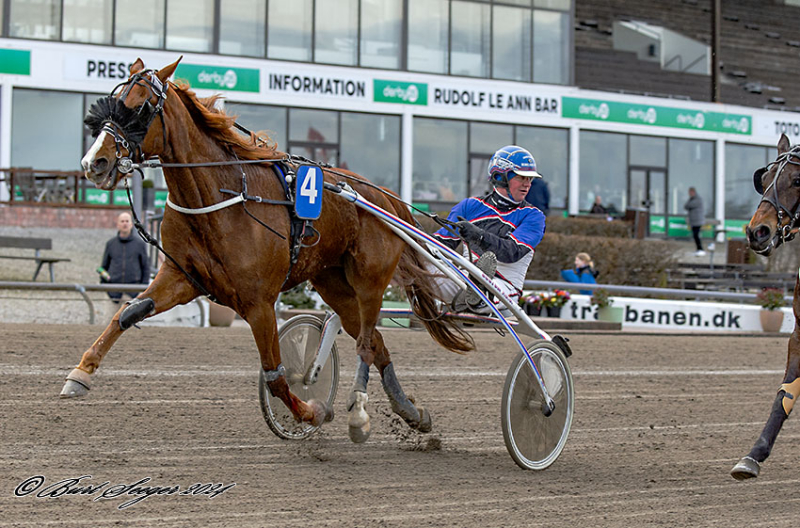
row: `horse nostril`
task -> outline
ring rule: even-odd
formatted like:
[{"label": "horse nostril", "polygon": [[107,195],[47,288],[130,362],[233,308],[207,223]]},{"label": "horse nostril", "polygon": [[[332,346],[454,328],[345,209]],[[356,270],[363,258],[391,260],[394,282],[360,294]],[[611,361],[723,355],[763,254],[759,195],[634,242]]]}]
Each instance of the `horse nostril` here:
[{"label": "horse nostril", "polygon": [[108,160],[102,157],[94,160],[92,164],[92,168],[93,172],[97,173],[101,173],[105,171],[108,165]]}]

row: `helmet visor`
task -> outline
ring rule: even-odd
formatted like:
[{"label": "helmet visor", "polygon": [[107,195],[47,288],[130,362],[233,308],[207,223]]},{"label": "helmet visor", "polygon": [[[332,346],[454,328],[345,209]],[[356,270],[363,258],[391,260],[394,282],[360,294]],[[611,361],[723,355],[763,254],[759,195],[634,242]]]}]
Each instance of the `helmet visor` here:
[{"label": "helmet visor", "polygon": [[521,176],[537,178],[542,178],[541,174],[540,174],[535,170],[525,170],[519,169],[521,170],[517,170],[513,171],[513,174]]}]

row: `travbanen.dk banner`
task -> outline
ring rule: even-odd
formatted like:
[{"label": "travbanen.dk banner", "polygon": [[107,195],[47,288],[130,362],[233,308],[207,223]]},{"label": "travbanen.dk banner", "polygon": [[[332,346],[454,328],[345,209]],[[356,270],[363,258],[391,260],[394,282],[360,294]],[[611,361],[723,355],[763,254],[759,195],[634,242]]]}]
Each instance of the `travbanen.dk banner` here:
[{"label": "travbanen.dk banner", "polygon": [[[661,329],[706,332],[762,332],[759,314],[761,307],[752,305],[690,301],[678,301],[620,297],[613,297],[613,307],[622,307],[624,312],[622,330]],[[595,306],[590,305],[590,295],[573,295],[561,312],[561,319],[593,321],[597,319]],[[792,332],[794,322],[791,308],[784,308],[784,317],[781,332]]]}]

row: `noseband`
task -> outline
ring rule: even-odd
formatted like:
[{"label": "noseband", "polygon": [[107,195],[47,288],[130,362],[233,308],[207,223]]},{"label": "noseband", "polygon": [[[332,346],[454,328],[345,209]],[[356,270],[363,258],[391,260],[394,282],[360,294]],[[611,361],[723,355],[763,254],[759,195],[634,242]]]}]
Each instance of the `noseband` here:
[{"label": "noseband", "polygon": [[[90,108],[84,120],[85,125],[91,130],[92,137],[96,137],[102,132],[107,132],[114,138],[116,150],[116,160],[114,168],[124,175],[132,172],[134,162],[138,163],[145,160],[141,145],[152,123],[158,114],[164,129],[163,109],[169,87],[169,82],[162,83],[153,70],[143,70],[133,75],[129,80],[116,86],[108,96],[98,99]],[[149,89],[150,95],[137,109],[132,109],[123,104],[135,85],[141,85]],[[150,101],[153,96],[158,100],[154,106]],[[166,149],[166,136],[162,133],[162,138]],[[122,149],[128,153],[123,158]],[[121,88],[121,94],[116,95]]]},{"label": "noseband", "polygon": [[[754,174],[754,188],[762,197],[759,206],[764,202],[770,204],[776,211],[778,219],[778,227],[779,243],[790,242],[797,234],[791,231],[800,225],[800,202],[796,203],[793,211],[784,206],[779,198],[776,184],[787,164],[800,165],[800,145],[796,145],[786,152],[780,155],[776,160],[764,167],[757,169]],[[777,169],[775,177],[768,187],[764,190],[762,179],[765,174],[777,163]],[[785,218],[789,221],[784,223]]]}]

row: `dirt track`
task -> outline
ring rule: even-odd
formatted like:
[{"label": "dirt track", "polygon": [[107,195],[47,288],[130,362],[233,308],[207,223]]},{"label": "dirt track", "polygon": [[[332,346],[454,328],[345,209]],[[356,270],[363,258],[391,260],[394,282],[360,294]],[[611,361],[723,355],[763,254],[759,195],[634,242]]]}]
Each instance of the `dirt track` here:
[{"label": "dirt track", "polygon": [[[401,382],[433,414],[434,433],[422,437],[397,424],[391,416],[376,373],[369,384],[373,434],[365,445],[348,442],[343,403],[352,380],[354,341],[342,336],[339,341],[343,372],[334,420],[318,436],[302,443],[281,441],[272,435],[261,417],[257,393],[258,357],[248,329],[147,329],[129,331],[106,358],[88,398],[74,401],[58,400],[63,377],[101,330],[99,326],[0,325],[0,402],[2,406],[0,526],[232,526],[613,526],[796,526],[799,508],[798,423],[789,420],[759,480],[737,484],[727,472],[750,449],[764,422],[781,379],[786,349],[786,338],[571,334],[577,414],[567,446],[558,461],[545,472],[520,471],[505,450],[499,423],[500,398],[506,371],[514,354],[511,340],[489,332],[474,332],[480,350],[463,357],[436,348],[426,333],[404,330],[386,331]],[[132,484],[149,476],[148,486],[180,486],[182,491],[196,483],[237,484],[214,498],[186,495],[154,496],[120,511],[129,496],[94,501],[101,493],[45,498],[13,496],[22,482],[36,474],[46,477],[42,488],[66,478],[90,475],[81,485]]]}]

